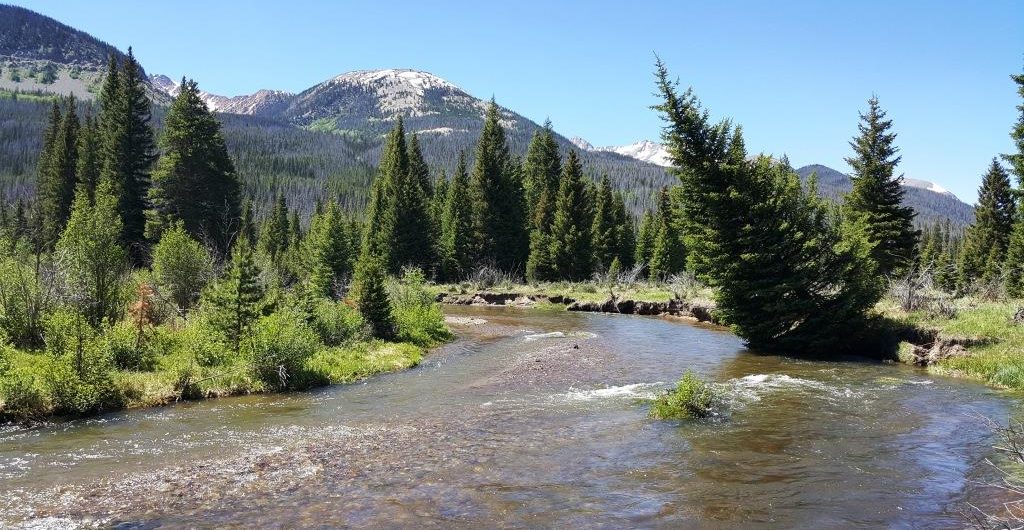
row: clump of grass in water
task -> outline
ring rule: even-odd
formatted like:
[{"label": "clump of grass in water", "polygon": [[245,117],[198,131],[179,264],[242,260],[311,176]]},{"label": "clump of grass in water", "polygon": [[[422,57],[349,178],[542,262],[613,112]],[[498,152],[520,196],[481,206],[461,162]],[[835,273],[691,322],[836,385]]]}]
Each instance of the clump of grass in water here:
[{"label": "clump of grass in water", "polygon": [[725,402],[721,394],[713,385],[702,380],[692,372],[688,370],[683,376],[674,389],[654,401],[650,411],[652,417],[658,419],[680,419],[691,420],[704,419],[716,415]]}]

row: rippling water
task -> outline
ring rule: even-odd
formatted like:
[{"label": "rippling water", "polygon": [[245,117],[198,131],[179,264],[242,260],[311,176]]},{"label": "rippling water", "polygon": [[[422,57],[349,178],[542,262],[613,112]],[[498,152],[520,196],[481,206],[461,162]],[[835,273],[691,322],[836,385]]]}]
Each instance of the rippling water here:
[{"label": "rippling water", "polygon": [[[452,314],[487,319],[484,325],[455,326],[461,339],[433,353],[417,369],[308,393],[213,400],[26,429],[9,427],[0,432],[0,524],[40,528],[109,525],[131,528],[178,527],[462,527],[599,528],[962,528],[958,510],[966,502],[996,504],[995,492],[978,484],[991,476],[984,464],[993,440],[978,417],[1004,418],[1017,407],[1011,398],[969,382],[931,377],[909,367],[857,362],[815,362],[749,354],[737,338],[720,331],[656,318],[484,308],[450,308]],[[732,403],[727,419],[698,424],[649,421],[646,401],[670,386],[688,368],[719,384]]]}]

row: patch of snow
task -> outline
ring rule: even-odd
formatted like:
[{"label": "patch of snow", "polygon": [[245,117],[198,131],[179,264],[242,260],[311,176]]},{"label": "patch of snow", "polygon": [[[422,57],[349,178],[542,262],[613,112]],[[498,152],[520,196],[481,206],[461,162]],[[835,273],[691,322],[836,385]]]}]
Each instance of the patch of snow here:
[{"label": "patch of snow", "polygon": [[595,150],[594,146],[586,140],[580,137],[576,136],[571,138],[570,142],[582,150],[587,151],[591,151]]},{"label": "patch of snow", "polygon": [[[416,131],[417,134],[436,134],[445,136],[450,135],[457,130],[450,127],[440,127],[438,128],[428,129]],[[465,131],[461,129],[458,131],[462,132]]]},{"label": "patch of snow", "polygon": [[664,167],[672,167],[667,151],[663,145],[659,143],[646,140],[642,140],[631,144],[619,146],[609,146],[598,148],[594,147],[591,143],[580,137],[574,137],[569,140],[579,148],[586,151],[612,152],[641,161]]},{"label": "patch of snow", "polygon": [[945,188],[938,184],[933,182],[919,179],[907,178],[903,178],[903,186],[922,189],[956,198],[956,196]]}]

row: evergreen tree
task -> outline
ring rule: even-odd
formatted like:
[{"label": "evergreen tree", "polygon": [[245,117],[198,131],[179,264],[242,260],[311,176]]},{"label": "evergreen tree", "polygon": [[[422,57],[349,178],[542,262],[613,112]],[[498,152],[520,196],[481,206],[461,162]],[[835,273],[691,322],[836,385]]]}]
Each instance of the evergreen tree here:
[{"label": "evergreen tree", "polygon": [[975,222],[966,230],[961,270],[962,281],[967,282],[980,278],[987,281],[995,279],[1000,273],[1008,246],[1015,213],[1015,207],[1009,175],[994,158],[979,189],[979,197],[975,212]]},{"label": "evergreen tree", "polygon": [[229,267],[224,278],[214,284],[213,288],[207,293],[205,303],[210,309],[210,323],[228,340],[233,352],[237,355],[241,352],[242,343],[251,334],[253,325],[265,309],[266,301],[266,289],[260,281],[260,271],[255,261],[252,246],[243,238],[234,247]]},{"label": "evergreen tree", "polygon": [[122,242],[135,263],[143,262],[147,252],[145,229],[151,169],[156,158],[154,134],[150,124],[151,115],[150,102],[146,94],[146,82],[142,77],[141,70],[130,49],[119,70],[113,57],[100,94],[101,111],[99,119],[101,140],[102,176],[114,184],[118,197],[118,207],[122,220]]},{"label": "evergreen tree", "polygon": [[83,190],[75,195],[71,216],[66,227],[56,245],[57,261],[67,295],[93,326],[98,326],[105,321],[116,321],[121,309],[124,279],[129,270],[126,252],[120,243],[121,223],[117,209],[117,197],[112,183],[104,179],[96,191],[94,201],[90,201],[88,194]]},{"label": "evergreen tree", "polygon": [[[824,200],[805,191],[798,178],[787,166],[764,156],[748,162],[736,131],[726,121],[714,125],[690,90],[680,95],[660,60],[657,66],[657,84],[663,100],[657,107],[667,122],[663,137],[675,167],[671,171],[680,178],[680,208],[683,230],[700,275],[717,289],[717,306],[723,317],[752,348],[780,351],[834,351],[838,347],[851,347],[850,332],[861,329],[867,310],[875,304],[881,295],[867,241],[853,233],[840,233]],[[692,237],[699,230],[704,242]]]},{"label": "evergreen tree", "polygon": [[612,261],[619,255],[619,239],[621,235],[621,220],[616,218],[615,200],[608,177],[604,175],[595,196],[594,205],[594,216],[591,228],[592,249],[594,258],[594,265],[598,270],[605,271],[610,267]]},{"label": "evergreen tree", "polygon": [[[1020,114],[1010,134],[1016,148],[1016,153],[1004,155],[1018,181],[1016,217],[1007,250],[1005,266],[1005,289],[1010,296],[1024,299],[1024,101],[1017,108]],[[1017,85],[1018,95],[1024,100],[1024,74],[1010,76]]]},{"label": "evergreen tree", "polygon": [[649,277],[656,280],[667,278],[671,275],[681,272],[685,266],[685,253],[682,245],[681,238],[676,229],[671,198],[668,188],[663,188],[660,193],[657,213],[655,217],[653,245],[651,249],[649,269]]},{"label": "evergreen tree", "polygon": [[559,278],[574,281],[589,279],[592,271],[593,257],[591,238],[591,226],[593,222],[592,204],[587,183],[584,179],[580,162],[575,151],[570,150],[564,165],[555,206],[552,227],[551,253],[557,269]]},{"label": "evergreen tree", "polygon": [[264,223],[260,235],[260,249],[268,255],[274,263],[279,263],[289,247],[289,240],[290,226],[288,216],[289,212],[286,199],[283,194],[278,192],[273,208]]},{"label": "evergreen tree", "polygon": [[869,101],[868,113],[860,115],[861,121],[858,127],[861,134],[850,142],[855,156],[845,159],[853,169],[853,188],[844,201],[845,215],[854,225],[862,227],[869,242],[873,245],[872,255],[880,275],[889,275],[904,268],[912,263],[914,250],[917,243],[918,233],[913,226],[915,214],[914,209],[902,205],[905,191],[902,185],[902,176],[895,176],[894,172],[901,158],[895,145],[896,134],[891,131],[892,121],[886,119],[886,113],[881,109],[877,97],[872,97]]},{"label": "evergreen tree", "polygon": [[163,155],[153,173],[149,199],[152,208],[149,213],[146,235],[157,240],[164,229],[179,220],[192,236],[210,242],[219,252],[225,252],[230,244],[240,213],[240,187],[233,164],[220,131],[220,123],[206,107],[195,81],[183,79],[179,92],[166,115],[164,129],[160,138],[160,145]]},{"label": "evergreen tree", "polygon": [[352,296],[364,320],[370,325],[374,338],[389,339],[393,337],[396,331],[396,327],[391,304],[386,288],[385,268],[381,260],[375,256],[364,252],[357,263],[354,276]]},{"label": "evergreen tree", "polygon": [[553,237],[551,233],[562,168],[558,145],[555,141],[550,122],[546,122],[544,128],[534,133],[523,164],[524,188],[527,203],[531,209],[530,214],[529,253],[527,261],[527,277],[532,281],[558,279],[558,268],[552,253]]},{"label": "evergreen tree", "polygon": [[97,121],[92,116],[87,116],[79,132],[77,152],[78,158],[75,172],[78,185],[92,198],[100,178],[101,169],[100,146],[100,134]]},{"label": "evergreen tree", "polygon": [[75,101],[72,96],[65,100],[65,112],[61,114],[55,102],[50,120],[56,118],[54,130],[48,130],[44,136],[44,144],[40,168],[38,188],[38,209],[40,214],[42,242],[44,248],[52,248],[56,242],[68,221],[75,193],[79,122],[75,110]]},{"label": "evergreen tree", "polygon": [[[385,143],[377,176],[373,185],[368,213],[368,227],[364,244],[371,254],[379,258],[389,272],[398,272],[403,266],[411,265],[427,269],[433,262],[432,222],[429,216],[429,201],[423,187],[422,174],[413,174],[406,144],[403,120],[399,118]],[[426,170],[424,164],[417,171]]]},{"label": "evergreen tree", "polygon": [[297,210],[291,210],[289,217],[289,249],[297,249],[303,240],[304,236],[299,215]]},{"label": "evergreen tree", "polygon": [[620,270],[633,268],[634,264],[634,254],[637,242],[636,241],[635,223],[633,218],[626,208],[625,199],[621,192],[615,192],[613,200],[614,223],[617,228],[617,240],[616,257],[619,261]]},{"label": "evergreen tree", "polygon": [[466,171],[465,152],[460,152],[456,169],[451,182],[447,188],[447,195],[442,215],[440,245],[439,243],[442,278],[449,281],[460,279],[468,272],[473,258],[472,235],[473,228],[469,197],[469,178]]},{"label": "evergreen tree", "polygon": [[419,186],[422,194],[428,201],[433,195],[433,190],[431,181],[429,168],[425,162],[417,135],[414,133],[410,135],[408,148],[409,172],[413,182]]},{"label": "evergreen tree", "polygon": [[257,240],[256,229],[256,223],[254,217],[254,206],[251,198],[247,198],[243,204],[240,217],[238,238],[247,240],[250,244],[254,244]]},{"label": "evergreen tree", "polygon": [[476,150],[475,162],[470,185],[470,199],[472,206],[475,245],[479,261],[492,263],[503,270],[512,271],[525,265],[529,244],[526,222],[524,190],[517,166],[510,156],[504,129],[500,125],[499,108],[493,98],[487,111],[483,128]]},{"label": "evergreen tree", "polygon": [[657,233],[654,214],[649,211],[643,215],[636,239],[636,243],[634,255],[634,262],[645,267],[649,277],[650,263]]},{"label": "evergreen tree", "polygon": [[338,291],[342,281],[350,274],[350,256],[351,252],[344,219],[336,202],[331,201],[323,212],[315,215],[310,222],[309,232],[302,244],[303,250],[302,255],[307,260],[306,269],[309,273],[307,284],[309,291],[319,296],[331,296]]}]

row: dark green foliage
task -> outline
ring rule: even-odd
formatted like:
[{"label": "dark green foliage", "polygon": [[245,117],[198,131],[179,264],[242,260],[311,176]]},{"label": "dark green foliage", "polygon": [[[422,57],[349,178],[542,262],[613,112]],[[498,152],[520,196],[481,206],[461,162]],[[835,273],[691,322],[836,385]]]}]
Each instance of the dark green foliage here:
[{"label": "dark green foliage", "polygon": [[975,221],[966,231],[961,264],[961,280],[966,283],[979,279],[989,282],[997,279],[1001,273],[1009,242],[1016,210],[1009,176],[994,158],[979,189],[979,197],[975,212]]},{"label": "dark green foliage", "polygon": [[615,258],[619,256],[619,252],[621,233],[621,228],[619,224],[622,220],[617,218],[615,199],[607,175],[602,178],[594,200],[594,217],[591,226],[592,251],[596,270],[603,271],[607,270]]},{"label": "dark green foliage", "polygon": [[718,408],[723,406],[725,402],[722,396],[717,393],[712,385],[701,380],[691,371],[687,371],[678,383],[675,388],[653,402],[650,412],[651,416],[657,419],[668,419],[697,420],[707,418],[715,414]]},{"label": "dark green foliage", "polygon": [[470,182],[470,198],[477,260],[484,263],[490,263],[505,271],[522,270],[528,254],[529,238],[527,233],[524,191],[518,165],[511,159],[504,129],[500,123],[499,109],[496,103],[492,100],[487,112],[484,125],[476,150],[475,163]]},{"label": "dark green foliage", "polygon": [[75,102],[73,98],[68,98],[61,113],[56,102],[51,113],[51,123],[44,137],[44,149],[40,158],[38,188],[38,206],[41,224],[41,244],[46,248],[52,248],[68,221],[75,192],[78,149],[78,132],[80,125],[75,110]]},{"label": "dark green foliage", "polygon": [[[1024,102],[1017,106],[1019,115],[1010,135],[1016,147],[1016,153],[1004,155],[1004,159],[1010,163],[1012,171],[1017,178],[1018,182],[1016,216],[1008,246],[1005,264],[1005,278],[1004,285],[1008,294],[1013,297],[1024,298]],[[1024,100],[1024,74],[1010,76],[1016,84],[1019,96]]]},{"label": "dark green foliage", "polygon": [[240,190],[233,163],[228,154],[219,124],[200,97],[198,86],[194,81],[183,79],[179,93],[166,115],[160,141],[162,155],[152,176],[152,186],[149,191],[150,210],[146,234],[152,239],[159,239],[161,232],[175,222],[180,221],[193,237],[207,242],[221,253],[226,252],[236,230],[240,213]]},{"label": "dark green foliage", "polygon": [[447,193],[441,218],[441,234],[439,242],[439,253],[441,277],[448,281],[461,279],[469,272],[473,257],[473,221],[469,196],[469,178],[466,171],[464,153],[460,153],[459,161],[451,182],[447,187]]},{"label": "dark green foliage", "polygon": [[280,262],[289,247],[289,234],[288,206],[284,194],[279,194],[269,215],[264,221],[259,238],[259,247],[264,252],[276,263]]},{"label": "dark green foliage", "polygon": [[639,265],[644,265],[649,275],[649,266],[657,234],[655,218],[653,212],[648,212],[643,215],[640,226],[637,232],[634,255],[634,262]]},{"label": "dark green foliage", "polygon": [[310,292],[322,297],[332,297],[342,292],[343,282],[351,273],[351,256],[353,252],[353,246],[349,239],[344,219],[337,204],[331,201],[322,213],[315,214],[311,221],[308,236],[302,241],[302,256],[306,263],[305,271],[308,271],[307,287]]},{"label": "dark green foliage", "polygon": [[153,131],[150,125],[151,113],[142,71],[130,50],[119,69],[115,58],[111,57],[110,66],[100,94],[101,112],[99,117],[101,141],[102,177],[113,183],[118,195],[118,207],[122,220],[122,242],[136,263],[143,262],[147,252],[145,228],[151,167],[157,158]]},{"label": "dark green foliage", "polygon": [[[429,199],[424,190],[422,179],[430,178],[421,174],[414,175],[410,164],[409,151],[406,145],[403,122],[400,118],[389,135],[382,155],[380,167],[372,188],[370,204],[367,215],[368,227],[364,240],[365,250],[383,261],[389,272],[396,272],[406,265],[429,267],[433,262],[432,222],[429,215]],[[421,172],[427,169],[423,166],[416,169]]]},{"label": "dark green foliage", "polygon": [[364,251],[356,265],[351,295],[363,318],[371,328],[374,337],[385,339],[392,338],[396,332],[396,325],[389,296],[386,287],[385,268],[379,257]]},{"label": "dark green foliage", "polygon": [[796,352],[832,352],[852,345],[850,334],[861,329],[867,311],[881,296],[872,261],[867,258],[867,245],[855,232],[840,234],[823,201],[807,193],[790,167],[763,156],[747,161],[740,134],[725,121],[714,125],[690,90],[680,96],[660,60],[657,69],[657,85],[663,100],[658,107],[667,123],[663,136],[680,178],[680,222],[693,265],[701,276],[718,289],[717,304],[723,318],[755,349]]},{"label": "dark green foliage", "polygon": [[409,171],[412,182],[419,186],[422,194],[428,199],[433,196],[433,190],[430,175],[430,170],[425,161],[420,145],[418,137],[415,133],[410,135],[408,146]]},{"label": "dark green foliage", "polygon": [[243,204],[240,216],[238,231],[236,239],[246,239],[251,244],[256,244],[257,240],[257,235],[254,208],[252,199],[246,199]]},{"label": "dark green foliage", "polygon": [[615,256],[619,263],[620,270],[632,268],[634,264],[634,254],[636,246],[636,233],[635,222],[632,216],[627,209],[624,197],[621,192],[616,192],[613,197],[613,222],[616,228],[617,233],[616,237],[617,245]]},{"label": "dark green foliage", "polygon": [[677,229],[670,192],[667,188],[663,188],[659,197],[657,213],[655,213],[653,226],[654,234],[649,261],[649,275],[651,279],[665,279],[674,274],[681,273],[685,266],[685,251],[681,237]]},{"label": "dark green foliage", "polygon": [[251,343],[248,349],[250,366],[254,376],[272,389],[281,390],[295,390],[307,388],[314,383],[305,372],[305,362],[322,346],[317,335],[306,322],[306,315],[293,309],[285,308],[260,318],[253,327]]},{"label": "dark green foliage", "polygon": [[867,114],[860,114],[861,122],[858,126],[860,135],[850,142],[855,156],[845,159],[853,169],[853,188],[846,198],[844,204],[846,218],[862,227],[869,242],[873,246],[871,254],[880,275],[888,275],[902,270],[912,262],[919,234],[913,227],[915,215],[913,208],[902,206],[905,193],[902,183],[902,176],[896,177],[894,171],[901,158],[895,145],[896,134],[891,131],[892,121],[886,119],[886,113],[881,109],[877,97],[871,97]]},{"label": "dark green foliage", "polygon": [[557,279],[559,272],[552,250],[553,237],[551,232],[553,224],[562,169],[559,149],[550,126],[550,122],[546,122],[545,128],[535,133],[529,147],[523,164],[524,182],[527,203],[530,207],[529,231],[529,252],[526,269],[527,277],[532,281]]},{"label": "dark green foliage", "polygon": [[266,287],[260,282],[260,271],[255,261],[252,249],[246,241],[242,240],[234,248],[230,264],[224,278],[215,283],[212,289],[207,293],[205,302],[210,310],[209,319],[212,326],[226,338],[235,354],[240,353],[243,341],[250,337],[252,327],[265,308]]},{"label": "dark green foliage", "polygon": [[75,172],[77,183],[91,198],[94,194],[99,182],[101,170],[100,147],[100,135],[98,123],[93,117],[87,116],[79,131],[77,151],[77,163]]},{"label": "dark green foliage", "polygon": [[591,239],[591,226],[593,222],[592,203],[588,181],[584,179],[579,160],[574,150],[570,150],[564,165],[556,200],[551,232],[551,255],[558,273],[558,278],[577,281],[589,279],[592,271],[593,259]]}]

